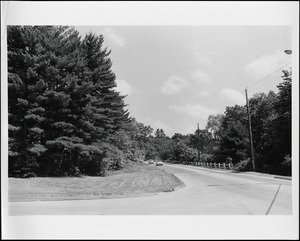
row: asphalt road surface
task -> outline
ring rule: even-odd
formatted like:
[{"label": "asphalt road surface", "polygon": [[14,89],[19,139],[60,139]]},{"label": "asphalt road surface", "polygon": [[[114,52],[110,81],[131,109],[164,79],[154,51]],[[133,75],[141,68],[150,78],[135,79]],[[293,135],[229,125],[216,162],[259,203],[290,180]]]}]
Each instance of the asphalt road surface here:
[{"label": "asphalt road surface", "polygon": [[269,175],[265,175],[240,173],[234,173],[224,170],[209,169],[202,167],[164,164],[164,166],[156,167],[172,173],[184,182],[186,186],[177,190],[170,192],[165,192],[148,196],[127,198],[110,199],[90,200],[16,202],[9,202],[9,215],[292,215],[292,182],[289,180],[279,179]]}]

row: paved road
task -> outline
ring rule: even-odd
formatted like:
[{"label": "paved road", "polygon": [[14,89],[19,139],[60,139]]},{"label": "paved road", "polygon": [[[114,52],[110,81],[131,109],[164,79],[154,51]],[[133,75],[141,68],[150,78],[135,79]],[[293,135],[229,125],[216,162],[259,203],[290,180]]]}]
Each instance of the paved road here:
[{"label": "paved road", "polygon": [[9,215],[212,215],[292,215],[292,181],[279,179],[268,176],[251,175],[240,173],[232,173],[228,171],[207,169],[208,168],[166,164],[161,167],[157,167],[174,174],[185,183],[186,187],[170,192],[166,192],[150,196],[115,199],[87,200],[61,201],[19,202],[9,202]]}]

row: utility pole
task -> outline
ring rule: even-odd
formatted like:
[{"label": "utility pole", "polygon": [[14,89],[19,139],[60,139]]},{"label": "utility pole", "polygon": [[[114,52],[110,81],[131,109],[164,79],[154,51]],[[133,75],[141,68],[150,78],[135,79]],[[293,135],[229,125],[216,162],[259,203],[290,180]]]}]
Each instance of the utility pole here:
[{"label": "utility pole", "polygon": [[251,159],[253,167],[253,171],[255,171],[255,165],[254,156],[253,145],[252,138],[251,121],[250,113],[249,104],[247,92],[247,89],[245,89],[246,99],[247,108],[248,118],[248,123],[249,133],[250,145],[251,155]]},{"label": "utility pole", "polygon": [[200,146],[199,132],[199,123],[197,123],[197,143],[198,157],[198,162],[200,162],[200,147],[199,144]]}]

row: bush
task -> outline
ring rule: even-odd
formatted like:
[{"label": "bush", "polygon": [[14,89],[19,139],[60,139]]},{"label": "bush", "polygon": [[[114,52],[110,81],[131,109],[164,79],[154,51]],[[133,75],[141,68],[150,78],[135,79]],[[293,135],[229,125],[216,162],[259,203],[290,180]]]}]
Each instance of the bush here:
[{"label": "bush", "polygon": [[252,163],[249,157],[248,159],[240,161],[240,162],[236,164],[235,163],[234,170],[239,171],[251,171],[253,170]]},{"label": "bush", "polygon": [[76,166],[72,165],[72,166],[69,171],[68,173],[67,171],[67,175],[70,176],[74,176],[78,177],[82,175],[80,170],[78,166]]},{"label": "bush", "polygon": [[186,147],[179,156],[182,162],[185,163],[196,162],[198,157],[198,155],[197,150],[196,150],[192,148]]},{"label": "bush", "polygon": [[291,176],[291,172],[292,160],[290,155],[286,155],[284,158],[284,160],[281,164],[280,169],[280,174],[285,175]]},{"label": "bush", "polygon": [[203,162],[213,162],[213,156],[209,154],[204,153],[200,155],[200,161]]},{"label": "bush", "polygon": [[37,175],[33,172],[28,172],[26,173],[25,173],[18,177],[25,178],[37,177]]},{"label": "bush", "polygon": [[225,161],[225,163],[231,163],[232,165],[232,158],[228,156]]}]

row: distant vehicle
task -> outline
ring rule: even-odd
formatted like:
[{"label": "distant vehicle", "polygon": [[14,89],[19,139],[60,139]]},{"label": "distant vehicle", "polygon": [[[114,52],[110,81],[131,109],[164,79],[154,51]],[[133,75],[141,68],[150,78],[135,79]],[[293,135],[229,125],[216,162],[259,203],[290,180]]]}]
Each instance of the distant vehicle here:
[{"label": "distant vehicle", "polygon": [[153,160],[149,160],[148,162],[149,164],[153,164],[155,162]]},{"label": "distant vehicle", "polygon": [[157,163],[156,161],[156,166],[163,166],[163,162],[162,161],[158,161]]}]

